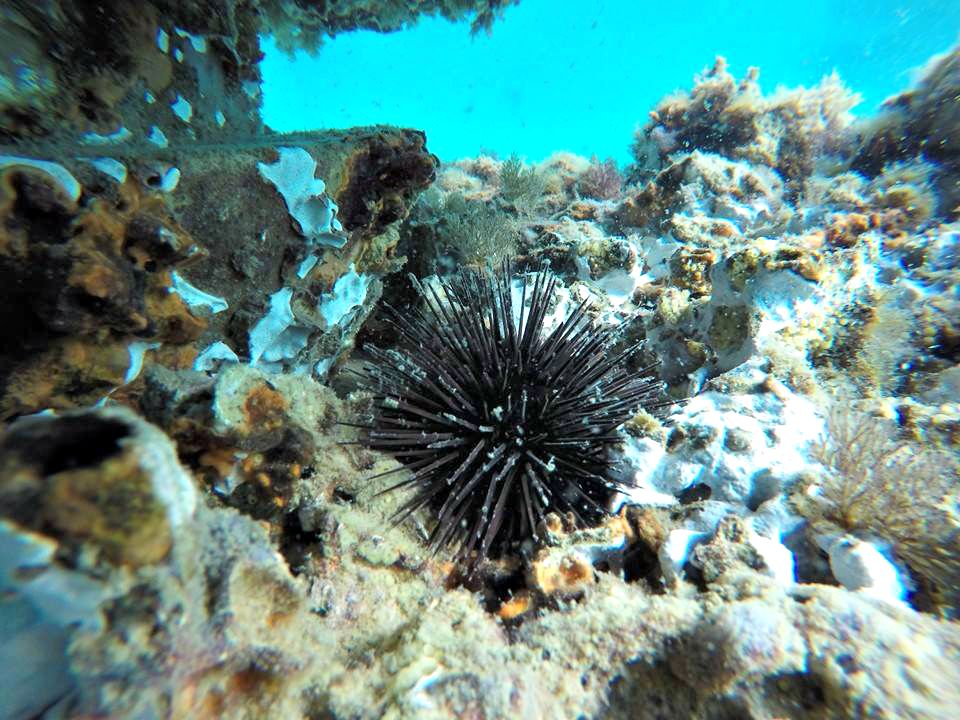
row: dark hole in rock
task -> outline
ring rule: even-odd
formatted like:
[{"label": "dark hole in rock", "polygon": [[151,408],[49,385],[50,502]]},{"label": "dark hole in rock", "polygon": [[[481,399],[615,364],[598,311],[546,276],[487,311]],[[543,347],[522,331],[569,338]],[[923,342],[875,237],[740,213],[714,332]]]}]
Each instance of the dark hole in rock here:
[{"label": "dark hole in rock", "polygon": [[119,441],[129,436],[131,428],[122,421],[89,415],[71,417],[65,417],[50,421],[41,420],[25,423],[23,427],[14,427],[6,443],[8,447],[17,451],[25,462],[40,466],[43,475],[50,475],[71,469],[96,466],[121,452]]},{"label": "dark hole in rock", "polygon": [[627,549],[623,557],[623,578],[625,582],[630,583],[645,581],[652,587],[658,587],[661,573],[659,562],[656,552],[645,544],[635,544]]},{"label": "dark hole in rock", "polygon": [[781,716],[785,715],[796,716],[797,709],[803,711],[803,717],[822,717],[826,700],[825,692],[819,680],[815,675],[799,672],[774,676],[767,679],[764,683],[765,691],[764,696],[770,699],[772,707],[767,707],[773,716]]},{"label": "dark hole in rock", "polygon": [[848,654],[843,654],[837,657],[837,664],[843,669],[845,673],[850,674],[858,671],[860,666],[852,655]]},{"label": "dark hole in rock", "polygon": [[831,585],[835,585],[836,581],[831,571],[827,554],[814,543],[806,524],[801,524],[790,532],[784,533],[781,538],[782,543],[792,552],[795,560],[795,570],[797,581],[801,583],[813,583]]},{"label": "dark hole in rock", "polygon": [[935,614],[941,614],[944,588],[928,578],[916,572],[914,568],[908,565],[906,569],[913,589],[908,592],[906,598],[911,607],[919,612]]},{"label": "dark hole in rock", "polygon": [[697,483],[682,490],[677,496],[680,503],[685,505],[703,501],[710,499],[712,493],[712,489],[709,485],[702,483]]},{"label": "dark hole in rock", "polygon": [[333,491],[333,497],[336,502],[342,504],[354,504],[356,497],[356,495],[340,486],[336,486]]},{"label": "dark hole in rock", "polygon": [[285,559],[292,574],[296,576],[305,571],[309,558],[322,554],[323,546],[320,532],[304,530],[298,512],[290,512],[283,517],[279,542],[279,549]]},{"label": "dark hole in rock", "polygon": [[162,181],[161,176],[157,174],[153,174],[146,178],[146,183],[151,187],[155,188],[160,186]]},{"label": "dark hole in rock", "polygon": [[666,448],[668,452],[676,450],[679,446],[687,437],[687,433],[681,428],[675,427],[669,433],[666,443]]},{"label": "dark hole in rock", "polygon": [[701,592],[706,590],[707,584],[702,569],[697,567],[690,562],[686,562],[682,567],[683,577],[688,581],[694,584]]},{"label": "dark hole in rock", "polygon": [[780,494],[781,487],[778,479],[766,473],[755,476],[751,493],[747,500],[747,506],[750,511],[756,511],[763,503],[776,497]]},{"label": "dark hole in rock", "polygon": [[79,109],[86,119],[91,122],[95,122],[97,119],[97,113],[95,109],[91,107],[87,104],[88,100],[84,100],[84,101],[78,104]]},{"label": "dark hole in rock", "polygon": [[69,210],[61,202],[61,196],[51,185],[29,173],[17,173],[11,181],[17,196],[12,215],[26,227],[31,245],[37,247],[49,244],[61,244],[67,240],[67,230],[73,217]]},{"label": "dark hole in rock", "polygon": [[447,590],[462,587],[473,593],[478,593],[485,610],[490,613],[497,613],[503,604],[512,599],[516,593],[527,588],[526,575],[521,563],[515,562],[504,565],[496,563],[488,564],[472,574],[464,570],[456,570],[449,576],[445,585]]},{"label": "dark hole in rock", "polygon": [[512,599],[515,593],[526,588],[526,577],[521,568],[516,571],[508,574],[490,577],[484,592],[484,605],[488,612],[497,612],[502,604]]}]

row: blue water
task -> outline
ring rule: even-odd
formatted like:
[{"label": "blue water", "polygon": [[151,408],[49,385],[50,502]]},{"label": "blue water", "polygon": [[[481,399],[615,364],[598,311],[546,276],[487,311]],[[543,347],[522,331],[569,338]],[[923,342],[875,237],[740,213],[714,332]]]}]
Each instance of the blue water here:
[{"label": "blue water", "polygon": [[717,53],[726,56],[736,77],[752,64],[761,67],[760,83],[768,93],[778,86],[812,85],[835,68],[847,84],[864,97],[859,113],[871,113],[884,98],[908,86],[916,68],[957,41],[960,28],[960,1],[808,0],[798,3],[715,0],[649,4],[636,0],[521,0],[487,36],[470,37],[468,25],[427,18],[411,30],[385,35],[369,32],[348,33],[329,40],[315,57],[301,53],[291,60],[267,38],[264,71],[264,119],[277,132],[385,123],[425,129],[430,150],[446,161],[477,154],[482,148],[505,156],[515,152],[535,162],[560,149],[626,161],[633,132],[663,94],[691,86],[693,75],[711,64]]}]

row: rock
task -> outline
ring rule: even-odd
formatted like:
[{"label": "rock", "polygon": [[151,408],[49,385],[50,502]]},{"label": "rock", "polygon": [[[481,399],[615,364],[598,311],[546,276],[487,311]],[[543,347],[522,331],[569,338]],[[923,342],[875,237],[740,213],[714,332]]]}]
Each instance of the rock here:
[{"label": "rock", "polygon": [[[373,9],[367,7],[333,8],[313,5],[293,7],[274,3],[243,4],[227,0],[195,0],[186,4],[149,0],[135,7],[113,0],[94,7],[81,2],[63,2],[51,7],[16,1],[0,21],[0,31],[9,45],[12,61],[0,64],[0,85],[7,88],[0,100],[0,133],[19,142],[41,137],[90,145],[142,144],[144,140],[161,146],[255,135],[263,131],[260,112],[260,35],[272,35],[280,46],[292,52],[296,48],[315,51],[325,37],[356,29],[394,30],[414,22],[421,12],[435,12],[394,3]],[[470,15],[475,30],[488,29],[503,12],[503,4],[473,3],[443,3],[443,14],[452,20]],[[57,52],[46,52],[55,44]]]},{"label": "rock", "polygon": [[[309,175],[326,190],[318,195],[339,207],[337,248],[319,241],[324,232],[305,238],[281,196],[257,170],[278,153],[268,138],[234,149],[187,149],[154,153],[177,166],[176,206],[169,201],[171,190],[152,183],[143,152],[131,157],[117,152],[111,160],[129,171],[122,182],[101,175],[82,159],[58,164],[17,157],[0,162],[0,213],[5,219],[0,245],[0,271],[7,280],[1,297],[8,341],[0,351],[0,414],[5,417],[52,408],[63,409],[94,402],[130,383],[122,395],[137,397],[140,370],[155,362],[175,370],[191,366],[207,367],[210,347],[219,346],[219,361],[233,357],[281,371],[309,372],[323,378],[352,348],[356,333],[380,295],[379,276],[396,268],[397,227],[418,193],[432,180],[436,159],[425,151],[423,134],[384,128],[300,137],[297,148],[314,168]],[[236,253],[258,259],[258,277],[274,280],[255,284],[234,269]],[[247,195],[236,188],[258,188]]]},{"label": "rock", "polygon": [[146,353],[167,344],[171,350],[185,347],[201,335],[206,323],[172,292],[175,269],[202,256],[202,250],[176,221],[157,194],[141,190],[132,179],[78,205],[56,178],[29,165],[24,159],[0,170],[0,215],[4,217],[0,240],[0,267],[6,281],[0,299],[6,333],[0,352],[0,415],[6,417],[52,407],[62,409],[97,401],[118,387],[137,378]]},{"label": "rock", "polygon": [[825,548],[829,557],[831,570],[835,578],[846,588],[853,591],[861,591],[874,597],[894,602],[904,601],[908,588],[896,566],[873,544],[853,537],[845,536],[825,541]]},{"label": "rock", "polygon": [[192,479],[178,466],[174,449],[165,435],[127,410],[114,408],[21,419],[11,426],[0,449],[4,462],[2,491],[6,515],[26,528],[46,532],[76,553],[89,543],[113,563],[136,567],[161,562],[169,552],[176,529],[190,520],[198,500]]}]

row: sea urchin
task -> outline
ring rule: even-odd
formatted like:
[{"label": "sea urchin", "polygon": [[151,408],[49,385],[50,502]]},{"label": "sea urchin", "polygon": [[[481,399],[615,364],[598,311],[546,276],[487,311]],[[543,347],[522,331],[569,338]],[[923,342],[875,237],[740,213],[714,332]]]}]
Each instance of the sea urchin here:
[{"label": "sea urchin", "polygon": [[395,457],[411,475],[383,492],[412,485],[415,491],[398,509],[398,520],[427,505],[437,517],[428,539],[432,548],[453,547],[456,560],[471,562],[497,553],[535,535],[537,526],[547,512],[570,513],[581,523],[595,522],[605,512],[604,504],[620,485],[609,477],[608,447],[621,441],[615,430],[642,407],[657,412],[664,406],[661,384],[648,369],[629,371],[626,361],[639,349],[635,346],[614,355],[617,331],[591,321],[586,300],[551,329],[547,314],[558,282],[547,270],[535,274],[532,281],[511,282],[511,269],[506,263],[499,273],[465,270],[435,285],[414,282],[424,301],[424,310],[399,311],[387,305],[385,318],[398,337],[395,349],[367,348],[373,360],[364,367],[365,382],[374,395],[371,423],[363,425],[362,443]]}]

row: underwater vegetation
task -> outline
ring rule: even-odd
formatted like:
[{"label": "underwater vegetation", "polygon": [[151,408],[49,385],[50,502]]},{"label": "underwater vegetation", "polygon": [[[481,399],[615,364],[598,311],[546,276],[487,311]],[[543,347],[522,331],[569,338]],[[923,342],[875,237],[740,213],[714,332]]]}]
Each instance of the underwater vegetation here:
[{"label": "underwater vegetation", "polygon": [[888,422],[851,410],[848,405],[837,402],[829,416],[826,436],[813,448],[814,456],[827,471],[820,483],[808,487],[797,501],[800,512],[810,521],[810,532],[823,535],[850,533],[868,538],[878,538],[891,544],[893,552],[928,586],[923,589],[935,606],[956,607],[960,598],[960,526],[957,522],[960,505],[956,490],[960,467],[955,456],[897,438]]},{"label": "underwater vegetation", "polygon": [[402,0],[351,0],[335,2],[312,1],[284,2],[280,0],[259,0],[259,12],[267,18],[275,33],[279,46],[288,51],[303,48],[316,53],[325,37],[331,37],[337,33],[363,29],[391,32],[413,23],[422,15],[439,15],[451,21],[469,19],[472,33],[489,32],[495,20],[502,16],[505,9],[520,0],[423,0],[413,3]]},{"label": "underwater vegetation", "polygon": [[536,205],[542,198],[546,185],[545,180],[535,167],[526,167],[519,157],[515,155],[509,158],[502,163],[499,170],[499,195],[514,207],[519,214],[527,215],[534,211]]},{"label": "underwater vegetation", "polygon": [[495,204],[478,197],[470,197],[458,191],[443,193],[433,185],[419,197],[404,225],[401,248],[408,259],[410,269],[423,276],[449,273],[461,265],[482,266],[488,261],[497,266],[506,258],[515,254],[520,226],[516,218],[500,209]]},{"label": "underwater vegetation", "polygon": [[822,162],[841,152],[843,138],[850,121],[849,110],[859,102],[858,96],[845,87],[836,74],[826,77],[815,88],[781,91],[769,96],[763,96],[759,83],[759,69],[751,67],[739,82],[728,70],[726,61],[721,57],[703,74],[697,78],[693,89],[664,98],[651,112],[649,121],[636,135],[633,150],[640,169],[651,162],[651,155],[661,162],[672,152],[698,150],[764,165],[776,169],[786,186],[789,195],[798,194],[818,161]]},{"label": "underwater vegetation", "polygon": [[610,157],[602,162],[594,155],[591,159],[590,167],[579,176],[578,185],[580,194],[585,197],[600,200],[614,199],[620,195],[623,184],[623,178],[620,173],[615,160]]},{"label": "underwater vegetation", "polygon": [[437,519],[427,541],[436,548],[450,545],[456,558],[474,564],[474,550],[481,559],[538,538],[537,528],[548,513],[571,514],[583,527],[597,523],[616,484],[609,475],[608,447],[621,441],[615,430],[642,409],[662,415],[661,384],[649,367],[635,372],[626,364],[637,348],[614,352],[617,334],[590,321],[587,301],[582,302],[560,321],[549,314],[558,279],[544,271],[521,281],[517,295],[509,262],[498,273],[466,271],[431,285],[418,285],[426,310],[411,317],[387,305],[388,321],[401,341],[391,350],[369,349],[373,361],[364,367],[374,396],[372,424],[363,426],[363,443],[392,455],[412,473],[389,490],[410,486],[414,491],[397,512],[401,520],[423,507],[430,507]]}]

